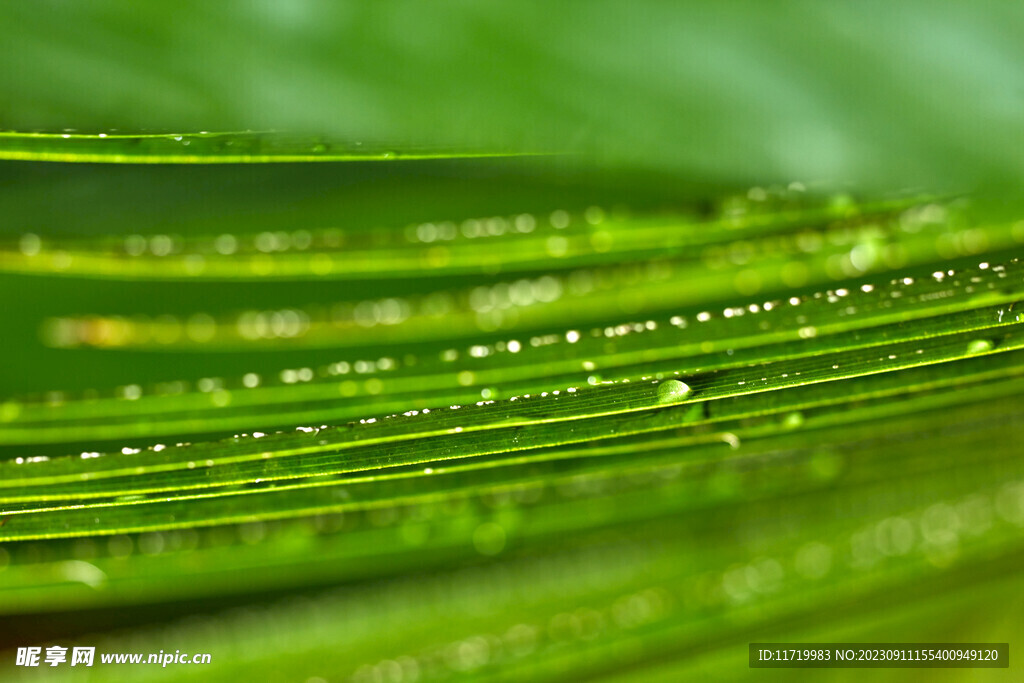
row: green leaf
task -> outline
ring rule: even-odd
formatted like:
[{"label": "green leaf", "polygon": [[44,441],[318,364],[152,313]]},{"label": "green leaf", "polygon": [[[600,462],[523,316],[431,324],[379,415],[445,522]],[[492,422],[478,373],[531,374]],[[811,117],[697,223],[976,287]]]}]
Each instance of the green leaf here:
[{"label": "green leaf", "polygon": [[224,132],[127,134],[118,132],[86,134],[75,132],[53,133],[0,131],[0,160],[95,163],[116,163],[187,164],[337,161],[367,161],[464,158],[514,155],[506,153],[432,148],[402,147],[399,152],[384,144],[356,141],[345,143],[320,137],[305,137],[268,132]]},{"label": "green leaf", "polygon": [[[504,4],[152,3],[131,10],[103,0],[86,6],[18,5],[0,26],[0,126],[0,278],[6,355],[0,377],[0,616],[0,662],[15,662],[17,646],[94,646],[102,653],[211,653],[211,663],[75,667],[83,680],[169,679],[374,682],[742,679],[750,641],[1015,642],[1024,541],[1024,360],[1019,39],[1022,11],[989,1],[810,7],[799,4]],[[14,667],[16,680],[65,679],[65,667]],[[846,671],[818,669],[815,678],[845,680]]]}]

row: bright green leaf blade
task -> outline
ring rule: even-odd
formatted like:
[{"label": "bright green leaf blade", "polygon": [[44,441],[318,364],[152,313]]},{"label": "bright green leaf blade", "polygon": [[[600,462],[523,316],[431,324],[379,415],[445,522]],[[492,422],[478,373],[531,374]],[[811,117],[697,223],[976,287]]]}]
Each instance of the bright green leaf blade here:
[{"label": "bright green leaf blade", "polygon": [[171,164],[257,163],[277,162],[282,163],[329,161],[366,161],[448,159],[517,155],[510,153],[402,146],[398,149],[378,143],[349,142],[268,132],[222,132],[135,134],[119,132],[85,134],[77,132],[45,133],[0,131],[0,160],[94,163]]}]

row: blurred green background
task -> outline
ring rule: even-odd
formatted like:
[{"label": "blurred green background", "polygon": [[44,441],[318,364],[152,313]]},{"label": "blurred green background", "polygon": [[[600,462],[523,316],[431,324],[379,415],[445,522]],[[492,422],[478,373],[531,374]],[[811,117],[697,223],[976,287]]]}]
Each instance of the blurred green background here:
[{"label": "blurred green background", "polygon": [[763,183],[810,179],[864,184],[882,190],[917,185],[1013,184],[1021,175],[1020,147],[1024,76],[1021,72],[1024,7],[995,0],[935,2],[643,2],[380,2],[371,4],[306,0],[205,3],[192,0],[138,5],[103,0],[85,5],[64,2],[4,3],[0,119],[5,127],[20,130],[281,130],[405,144],[454,143],[521,150],[586,152],[607,163],[676,171],[704,181]]}]

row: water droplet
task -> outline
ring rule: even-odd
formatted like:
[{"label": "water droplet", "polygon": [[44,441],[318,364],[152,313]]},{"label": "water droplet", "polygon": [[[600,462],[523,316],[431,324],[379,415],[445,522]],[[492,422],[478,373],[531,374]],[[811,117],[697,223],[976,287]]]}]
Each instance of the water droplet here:
[{"label": "water droplet", "polygon": [[683,400],[690,394],[691,388],[683,382],[675,379],[670,379],[659,384],[657,392],[659,403],[671,403]]},{"label": "water droplet", "polygon": [[741,444],[740,438],[735,434],[731,432],[726,432],[719,435],[722,441],[729,445],[731,449],[735,450],[739,448]]},{"label": "water droplet", "polygon": [[992,350],[993,346],[992,342],[986,339],[976,339],[969,342],[967,350],[969,354],[978,354],[985,353]]},{"label": "water droplet", "polygon": [[29,256],[37,255],[41,250],[41,239],[36,235],[32,233],[27,233],[22,235],[19,242],[19,248],[22,254]]},{"label": "water droplet", "polygon": [[549,217],[551,225],[557,229],[565,229],[570,223],[570,215],[565,210],[555,210]]},{"label": "water droplet", "polygon": [[107,579],[107,575],[103,571],[93,564],[80,560],[66,560],[57,564],[57,568],[66,580],[74,582],[81,582],[93,588],[98,588],[104,584]]}]

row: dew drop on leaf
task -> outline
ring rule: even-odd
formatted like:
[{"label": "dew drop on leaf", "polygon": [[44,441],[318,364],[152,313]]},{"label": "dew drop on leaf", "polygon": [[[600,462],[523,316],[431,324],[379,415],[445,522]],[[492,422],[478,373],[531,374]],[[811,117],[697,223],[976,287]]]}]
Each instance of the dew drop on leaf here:
[{"label": "dew drop on leaf", "polygon": [[968,353],[973,354],[978,354],[985,353],[992,350],[993,347],[992,342],[986,339],[975,339],[968,343]]},{"label": "dew drop on leaf", "polygon": [[796,429],[803,425],[804,421],[804,414],[798,411],[794,411],[786,415],[783,421],[784,426],[788,429]]},{"label": "dew drop on leaf", "polygon": [[671,403],[683,400],[691,391],[690,387],[682,381],[674,379],[670,379],[659,384],[657,392],[659,403]]}]

